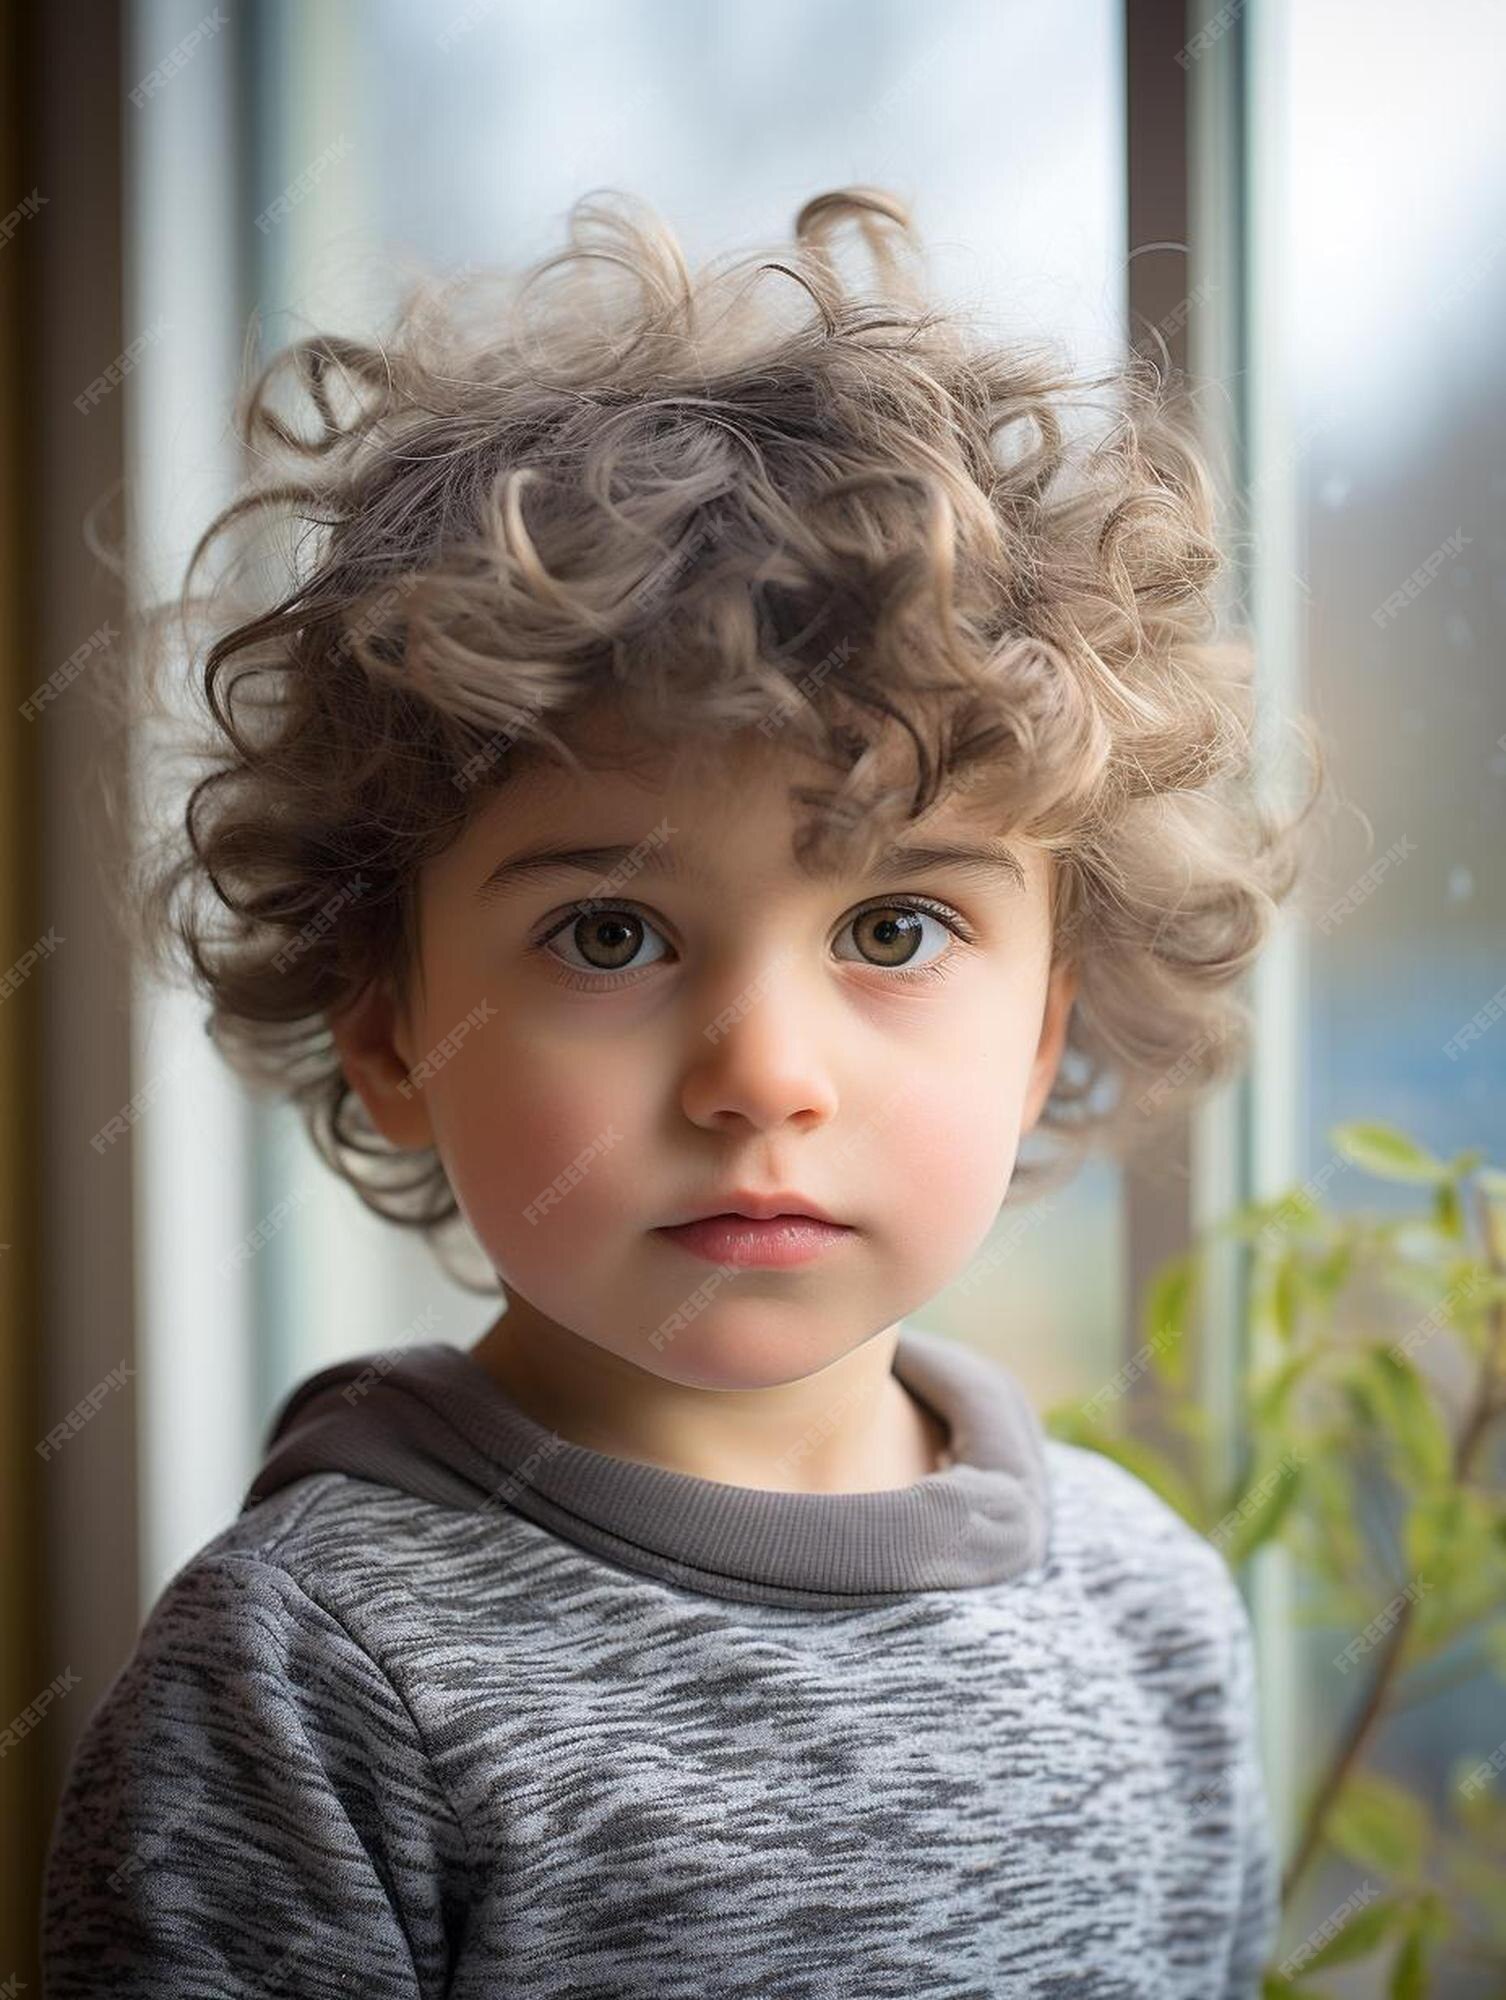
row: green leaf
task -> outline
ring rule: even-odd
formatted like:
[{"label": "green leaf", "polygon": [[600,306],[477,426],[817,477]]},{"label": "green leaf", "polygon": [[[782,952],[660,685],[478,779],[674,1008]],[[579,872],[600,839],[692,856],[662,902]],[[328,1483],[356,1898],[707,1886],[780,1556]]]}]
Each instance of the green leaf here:
[{"label": "green leaf", "polygon": [[1276,1268],[1271,1296],[1273,1324],[1285,1343],[1290,1346],[1298,1331],[1303,1294],[1299,1251],[1291,1250],[1281,1259]]},{"label": "green leaf", "polygon": [[1205,1444],[1211,1433],[1213,1420],[1210,1410],[1193,1403],[1186,1402],[1169,1407],[1164,1413],[1165,1420],[1169,1426],[1196,1444]]},{"label": "green leaf", "polygon": [[1394,1348],[1372,1348],[1366,1357],[1376,1389],[1379,1415],[1400,1448],[1417,1481],[1428,1487],[1439,1485],[1448,1477],[1453,1459],[1450,1433],[1420,1374],[1405,1356]]},{"label": "green leaf", "polygon": [[1420,1926],[1414,1925],[1404,1939],[1393,1965],[1387,1990],[1388,2000],[1426,2000],[1427,1992],[1425,1934]]},{"label": "green leaf", "polygon": [[1263,1255],[1251,1283],[1251,1309],[1257,1327],[1270,1327],[1284,1346],[1292,1346],[1298,1329],[1303,1290],[1300,1271],[1301,1250],[1298,1246],[1284,1245]]},{"label": "green leaf", "polygon": [[1411,1507],[1404,1529],[1404,1539],[1408,1558],[1419,1572],[1437,1571],[1448,1567],[1466,1531],[1465,1494],[1458,1488],[1443,1493],[1422,1498]]},{"label": "green leaf", "polygon": [[1285,1414],[1289,1396],[1315,1357],[1311,1349],[1290,1356],[1276,1369],[1250,1379],[1246,1391],[1253,1423],[1257,1429],[1268,1430],[1280,1423]]},{"label": "green leaf", "polygon": [[1481,1196],[1482,1216],[1482,1231],[1488,1253],[1496,1263],[1506,1262],[1506,1173],[1491,1169],[1483,1169],[1476,1178],[1476,1186]]},{"label": "green leaf", "polygon": [[[1386,1421],[1381,1389],[1367,1349],[1333,1352],[1329,1372],[1342,1389],[1352,1425],[1361,1432],[1380,1432]],[[1344,1447],[1352,1456],[1355,1446],[1353,1434],[1344,1440]]]},{"label": "green leaf", "polygon": [[1260,1201],[1250,1201],[1240,1205],[1207,1227],[1203,1233],[1207,1243],[1211,1246],[1227,1239],[1248,1243],[1259,1237],[1267,1222],[1267,1204]]},{"label": "green leaf", "polygon": [[1402,1785],[1373,1771],[1359,1770],[1346,1781],[1325,1825],[1325,1838],[1359,1866],[1390,1877],[1417,1875],[1429,1844],[1430,1822],[1425,1804]]},{"label": "green leaf", "polygon": [[1364,1566],[1364,1546],[1356,1525],[1356,1505],[1348,1461],[1341,1456],[1338,1447],[1322,1436],[1313,1441],[1304,1463],[1306,1499],[1316,1506],[1322,1565],[1326,1573],[1336,1584],[1355,1576]]},{"label": "green leaf", "polygon": [[1299,1183],[1267,1203],[1267,1232],[1272,1240],[1286,1235],[1300,1236],[1310,1228],[1323,1226],[1323,1214],[1316,1197],[1304,1186]]},{"label": "green leaf", "polygon": [[1167,1261],[1158,1271],[1148,1289],[1142,1319],[1142,1333],[1155,1372],[1172,1387],[1180,1389],[1185,1385],[1187,1368],[1185,1335],[1195,1280],[1195,1253],[1186,1253]]},{"label": "green leaf", "polygon": [[1443,1896],[1433,1891],[1428,1891],[1418,1900],[1415,1922],[1419,1934],[1428,1946],[1441,1943],[1452,1935],[1457,1926],[1455,1913]]},{"label": "green leaf", "polygon": [[1462,1239],[1465,1234],[1462,1207],[1457,1184],[1451,1180],[1444,1180],[1435,1187],[1433,1198],[1433,1216],[1436,1227],[1444,1234],[1455,1239]]},{"label": "green leaf", "polygon": [[1418,1342],[1425,1342],[1435,1331],[1447,1328],[1456,1329],[1475,1353],[1482,1356],[1491,1315],[1506,1297],[1506,1275],[1493,1271],[1482,1257],[1454,1257],[1437,1274],[1435,1289],[1429,1298],[1431,1327],[1426,1321],[1419,1323]]},{"label": "green leaf", "polygon": [[1308,1278],[1312,1294],[1322,1303],[1329,1304],[1352,1272],[1355,1258],[1355,1246],[1349,1242],[1339,1242],[1325,1255],[1309,1267]]},{"label": "green leaf", "polygon": [[1486,1258],[1476,1254],[1468,1253],[1450,1258],[1445,1268],[1440,1304],[1446,1317],[1454,1317],[1463,1309],[1488,1302],[1506,1292],[1506,1273],[1496,1272]]},{"label": "green leaf", "polygon": [[1506,1560],[1497,1515],[1498,1499],[1474,1488],[1454,1487],[1445,1492],[1421,1496],[1411,1507],[1403,1531],[1408,1560],[1415,1565],[1418,1583],[1427,1587],[1419,1596],[1415,1629],[1418,1643],[1437,1644],[1480,1617],[1493,1614],[1506,1599]]},{"label": "green leaf", "polygon": [[1302,1976],[1331,1965],[1352,1961],[1369,1953],[1406,1918],[1410,1905],[1404,1898],[1384,1898],[1361,1909],[1341,1930],[1318,1951],[1303,1961]]},{"label": "green leaf", "polygon": [[1336,1151],[1366,1172],[1381,1179],[1431,1184],[1447,1178],[1450,1172],[1447,1165],[1395,1128],[1384,1123],[1356,1121],[1332,1128],[1330,1139]]},{"label": "green leaf", "polygon": [[[1383,1275],[1386,1289],[1401,1302],[1426,1308],[1429,1314],[1439,1309],[1448,1288],[1447,1268],[1438,1258],[1435,1245],[1432,1253],[1426,1257],[1405,1257],[1393,1262]],[[1437,1320],[1430,1326],[1420,1319],[1416,1326],[1416,1341],[1425,1343],[1436,1330]]]},{"label": "green leaf", "polygon": [[1244,1495],[1222,1520],[1211,1537],[1232,1568],[1241,1565],[1260,1546],[1274,1537],[1297,1496],[1302,1480],[1302,1462],[1290,1453],[1251,1479]]}]

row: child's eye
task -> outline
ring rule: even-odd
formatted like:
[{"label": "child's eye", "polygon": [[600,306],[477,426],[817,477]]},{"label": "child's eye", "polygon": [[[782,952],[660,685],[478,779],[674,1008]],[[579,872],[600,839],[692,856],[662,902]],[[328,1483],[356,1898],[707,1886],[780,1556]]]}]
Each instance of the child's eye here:
[{"label": "child's eye", "polygon": [[[633,905],[575,906],[533,945],[566,969],[560,975],[565,983],[598,991],[619,987],[662,957],[662,951],[645,960],[638,956],[647,940],[664,937],[650,919]],[[859,957],[849,961],[886,971],[895,979],[921,980],[945,977],[954,951],[949,947],[922,957],[927,920],[969,943],[976,938],[964,919],[945,905],[909,899],[890,899],[866,905],[845,920],[839,935],[851,930],[859,944]],[[566,957],[552,947],[557,939],[580,956]]]},{"label": "child's eye", "polygon": [[942,941],[938,951],[923,957],[926,924],[931,924],[955,938],[970,937],[962,918],[941,904],[891,900],[868,905],[844,921],[843,931],[852,930],[862,955],[858,961],[890,972],[895,977],[914,980],[945,977],[955,948]]},{"label": "child's eye", "polygon": [[[572,969],[609,975],[624,970],[640,971],[647,962],[633,963],[646,935],[663,937],[647,919],[628,906],[599,906],[583,910],[577,905],[537,942],[536,948],[547,951],[550,957],[559,957],[550,947],[554,939],[562,936],[576,951],[591,954],[582,961],[567,959],[560,961]],[[571,982],[595,986],[618,983],[600,976]]]}]

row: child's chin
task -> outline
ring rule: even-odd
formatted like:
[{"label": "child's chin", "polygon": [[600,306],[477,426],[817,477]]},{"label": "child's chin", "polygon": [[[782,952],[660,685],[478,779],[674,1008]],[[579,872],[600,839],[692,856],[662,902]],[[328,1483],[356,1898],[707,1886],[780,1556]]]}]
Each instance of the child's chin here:
[{"label": "child's chin", "polygon": [[853,1343],[841,1338],[828,1307],[783,1305],[765,1298],[761,1301],[743,1300],[735,1311],[711,1307],[659,1345],[645,1345],[643,1365],[662,1378],[693,1387],[732,1391],[777,1387],[818,1373],[844,1355]]}]

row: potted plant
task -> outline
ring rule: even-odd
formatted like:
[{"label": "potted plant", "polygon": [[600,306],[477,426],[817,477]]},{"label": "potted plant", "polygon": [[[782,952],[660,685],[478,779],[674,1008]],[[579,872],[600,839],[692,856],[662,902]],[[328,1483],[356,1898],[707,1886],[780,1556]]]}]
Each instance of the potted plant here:
[{"label": "potted plant", "polygon": [[[1333,1666],[1354,1684],[1327,1761],[1309,1784],[1282,1877],[1283,1945],[1265,1976],[1264,1995],[1322,1995],[1325,1970],[1373,1956],[1392,2000],[1424,1995],[1446,1956],[1487,1971],[1489,1993],[1506,1993],[1506,1694],[1492,1740],[1468,1745],[1449,1774],[1443,1808],[1378,1770],[1372,1760],[1399,1712],[1486,1675],[1506,1682],[1506,1497],[1494,1457],[1506,1414],[1506,1177],[1475,1150],[1445,1162],[1391,1126],[1355,1122],[1332,1130],[1333,1168],[1272,1200],[1246,1204],[1157,1271],[1143,1304],[1145,1395],[1062,1405],[1044,1419],[1051,1434],[1108,1454],[1142,1478],[1223,1552],[1239,1576],[1279,1543],[1292,1573],[1300,1621],[1341,1635]],[[1232,1412],[1242,1461],[1231,1477],[1207,1403],[1199,1328],[1210,1256],[1236,1253],[1250,1358]],[[1297,1893],[1322,1858],[1339,1855],[1363,1870],[1367,1887],[1304,1938],[1291,1937]],[[1323,1199],[1329,1180],[1351,1168],[1416,1191],[1404,1213],[1338,1212]]]}]

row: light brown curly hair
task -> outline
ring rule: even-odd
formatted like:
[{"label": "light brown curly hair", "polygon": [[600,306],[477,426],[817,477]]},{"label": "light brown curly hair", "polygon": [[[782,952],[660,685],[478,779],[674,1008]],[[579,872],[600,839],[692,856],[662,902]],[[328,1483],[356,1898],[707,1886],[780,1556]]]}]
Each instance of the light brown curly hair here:
[{"label": "light brown curly hair", "polygon": [[[762,729],[831,768],[834,784],[799,792],[812,814],[801,845],[839,837],[867,857],[943,795],[960,795],[1050,854],[1053,954],[1079,974],[1066,1052],[1039,1127],[1063,1142],[1066,1173],[1094,1146],[1122,1155],[1246,1059],[1249,1016],[1234,991],[1300,872],[1297,835],[1322,789],[1322,751],[1301,722],[1316,783],[1290,812],[1261,796],[1251,646],[1218,632],[1214,480],[1162,366],[1136,352],[1100,376],[1076,376],[1053,349],[984,337],[925,298],[908,211],[883,189],[822,193],[796,216],[793,245],[690,271],[671,229],[629,197],[584,198],[570,211],[568,247],[518,275],[483,269],[409,290],[389,338],[368,342],[316,333],[275,355],[237,402],[254,473],[199,539],[171,615],[207,622],[200,771],[180,816],[156,842],[132,830],[125,897],[132,940],[159,974],[186,974],[209,1001],[208,1033],[247,1082],[295,1101],[321,1154],[375,1212],[437,1238],[461,1219],[438,1152],[401,1152],[377,1133],[341,1069],[329,1023],[375,980],[404,1001],[417,966],[418,873],[527,759],[577,760],[568,726],[588,703],[609,697],[646,750]],[[199,596],[193,579],[208,548],[266,521],[294,531],[271,556],[247,548],[250,594],[233,570]],[[832,237],[849,222],[862,232],[878,281],[865,291],[843,284]],[[1072,399],[1108,390],[1108,427],[1070,441]],[[135,706],[167,714],[155,642]],[[899,744],[907,777],[896,785],[879,774]],[[291,381],[302,401],[279,415],[273,393]]]}]

